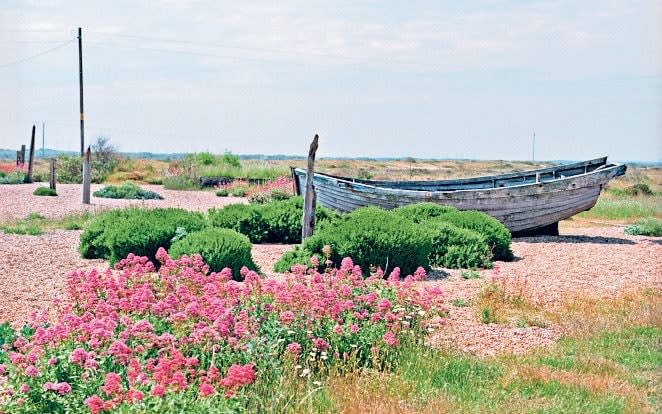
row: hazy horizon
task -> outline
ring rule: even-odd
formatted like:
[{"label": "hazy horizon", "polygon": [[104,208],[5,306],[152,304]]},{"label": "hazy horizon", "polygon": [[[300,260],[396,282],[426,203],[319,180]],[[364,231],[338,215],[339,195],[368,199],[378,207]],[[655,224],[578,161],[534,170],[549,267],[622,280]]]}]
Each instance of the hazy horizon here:
[{"label": "hazy horizon", "polygon": [[606,155],[615,160],[658,161],[662,158],[662,46],[662,3],[654,1],[482,1],[465,4],[448,1],[386,2],[287,2],[278,6],[205,1],[185,2],[170,0],[119,1],[104,4],[58,0],[45,4],[31,0],[10,0],[0,11],[0,148],[14,148],[28,143],[31,124],[37,124],[37,148],[41,148],[41,123],[45,121],[46,147],[79,150],[77,26],[83,28],[86,139],[88,144],[103,134],[121,151],[162,153],[230,150],[238,154],[305,154],[313,134],[320,133],[319,157],[393,157],[531,160],[533,132],[536,136],[535,160],[580,160]]}]

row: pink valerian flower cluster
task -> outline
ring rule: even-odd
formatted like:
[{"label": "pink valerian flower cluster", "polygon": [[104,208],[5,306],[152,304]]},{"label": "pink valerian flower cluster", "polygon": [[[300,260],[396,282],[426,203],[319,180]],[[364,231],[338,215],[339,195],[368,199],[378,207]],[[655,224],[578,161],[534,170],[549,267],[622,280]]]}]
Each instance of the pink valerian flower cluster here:
[{"label": "pink valerian flower cluster", "polygon": [[[257,193],[264,193],[269,194],[275,190],[279,190],[284,191],[291,193],[293,190],[293,182],[291,177],[282,176],[277,178],[258,185],[250,185],[247,191],[247,195],[250,196]],[[231,188],[225,187],[229,190]]]},{"label": "pink valerian flower cluster", "polygon": [[[402,336],[421,328],[424,314],[432,315],[444,311],[441,291],[415,283],[426,278],[423,268],[401,280],[397,268],[386,279],[381,271],[365,279],[349,257],[343,260],[339,269],[327,269],[324,273],[303,267],[281,278],[261,278],[253,272],[242,269],[243,282],[234,282],[230,268],[211,274],[199,255],[173,260],[160,248],[156,257],[163,263],[158,272],[146,258],[130,255],[105,272],[94,270],[72,272],[67,281],[67,300],[61,304],[54,322],[46,324],[46,312],[30,322],[35,334],[29,340],[19,337],[12,345],[9,369],[3,368],[16,390],[23,384],[50,392],[69,394],[79,384],[57,383],[55,371],[75,366],[81,382],[104,378],[95,393],[85,398],[84,403],[92,413],[113,409],[120,404],[131,404],[147,398],[160,398],[189,389],[196,390],[201,398],[218,393],[230,397],[255,381],[260,362],[245,364],[246,350],[264,344],[263,335],[283,335],[269,338],[269,343],[282,344],[280,350],[284,359],[296,359],[312,351],[324,359],[345,357],[361,343],[366,355],[399,346]],[[209,363],[213,355],[224,362],[227,371]],[[206,358],[198,359],[201,348],[208,353]],[[379,324],[380,329],[363,329],[371,324]],[[271,324],[269,333],[262,332],[267,321]]]}]

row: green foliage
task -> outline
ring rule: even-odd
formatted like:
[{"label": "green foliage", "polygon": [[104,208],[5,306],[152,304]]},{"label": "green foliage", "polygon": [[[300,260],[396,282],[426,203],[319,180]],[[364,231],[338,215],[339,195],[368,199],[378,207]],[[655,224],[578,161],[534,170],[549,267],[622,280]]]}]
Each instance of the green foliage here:
[{"label": "green foliage", "polygon": [[240,168],[241,167],[240,160],[239,156],[227,150],[223,153],[222,159],[222,163],[231,166]]},{"label": "green foliage", "polygon": [[253,261],[251,255],[251,243],[247,237],[232,230],[219,228],[208,228],[203,230],[191,233],[185,236],[181,239],[173,243],[169,251],[171,257],[178,258],[184,255],[200,254],[207,265],[209,265],[211,271],[218,272],[227,267],[234,270],[234,279],[240,280],[239,270],[244,266],[251,270],[257,270],[257,267]]},{"label": "green foliage", "polygon": [[238,186],[233,188],[232,187],[231,194],[232,196],[237,197],[244,197],[246,196],[247,188],[242,186]]},{"label": "green foliage", "polygon": [[494,260],[512,260],[513,256],[510,246],[511,240],[511,235],[507,228],[496,219],[484,213],[476,211],[461,211],[442,214],[438,219],[447,222],[464,229],[472,230],[482,235],[492,251]]},{"label": "green foliage", "polygon": [[162,182],[165,188],[171,190],[200,190],[200,184],[192,178],[186,175],[176,175],[174,176],[168,176],[163,178]]},{"label": "green foliage", "polygon": [[304,241],[304,248],[313,253],[321,254],[325,245],[330,245],[332,250],[330,259],[337,264],[345,257],[349,257],[363,269],[368,269],[372,266],[379,267],[386,271],[391,270],[395,267],[400,267],[402,275],[412,274],[418,266],[429,268],[429,255],[432,248],[432,241],[428,232],[409,220],[389,212],[372,207],[366,207],[355,210],[344,216],[333,226],[323,226],[312,236]]},{"label": "green foliage", "polygon": [[289,271],[293,266],[298,264],[307,266],[308,267],[314,267],[311,261],[311,257],[316,256],[321,264],[323,261],[319,254],[315,254],[297,245],[294,249],[287,252],[275,263],[273,268],[275,272],[284,273]]},{"label": "green foliage", "polygon": [[252,194],[248,197],[248,199],[249,203],[254,204],[263,204],[267,203],[271,201],[271,196],[269,193],[263,192],[257,192]]},{"label": "green foliage", "polygon": [[470,301],[460,298],[455,298],[451,300],[451,304],[456,307],[465,307],[470,306]]},{"label": "green foliage", "polygon": [[[82,173],[83,161],[81,157],[77,156],[60,155],[57,159],[57,182],[59,183],[82,184]],[[91,163],[91,181],[94,183],[101,183],[105,181],[112,171],[115,165],[113,162],[107,162],[94,158]]]},{"label": "green foliage", "polygon": [[44,187],[42,186],[34,190],[33,195],[38,196],[57,196],[57,191],[48,187]]},{"label": "green foliage", "polygon": [[481,309],[480,320],[483,324],[495,323],[497,322],[495,317],[491,309],[487,307],[485,307]]},{"label": "green foliage", "polygon": [[659,194],[647,197],[626,197],[610,198],[600,197],[596,205],[588,211],[583,212],[578,215],[579,218],[591,218],[613,220],[631,220],[649,217],[658,217],[662,216],[662,198]]},{"label": "green foliage", "polygon": [[32,223],[20,223],[14,226],[8,226],[0,225],[0,229],[6,234],[29,235],[35,236],[43,234],[43,231],[39,225]]},{"label": "green foliage", "polygon": [[645,183],[641,182],[625,188],[609,188],[608,191],[610,193],[617,196],[651,196],[655,194],[653,190]]},{"label": "green foliage", "polygon": [[448,205],[442,205],[429,202],[424,202],[426,203],[411,204],[399,207],[393,210],[394,213],[407,218],[417,223],[422,223],[427,221],[432,218],[438,217],[448,213],[454,213],[459,211],[456,208]]},{"label": "green foliage", "polygon": [[640,235],[647,236],[662,237],[662,219],[657,218],[653,217],[639,219],[636,223],[625,228],[624,233],[630,235]]},{"label": "green foliage", "polygon": [[437,266],[449,268],[463,268],[490,267],[491,251],[484,237],[476,231],[461,228],[446,222],[442,218],[432,219],[423,224],[428,228],[431,233],[432,241],[432,250],[430,254],[430,265]]},{"label": "green foliage", "polygon": [[[252,243],[299,243],[301,239],[301,228],[303,209],[303,200],[300,196],[281,201],[273,201],[263,204],[230,204],[221,209],[209,209],[209,222],[214,227],[229,228],[248,236]],[[315,209],[317,221],[320,226],[338,218],[337,214],[326,208],[319,206]]]},{"label": "green foliage", "polygon": [[0,177],[0,184],[22,184],[26,181],[27,174],[21,171],[14,171],[7,174],[3,173]]},{"label": "green foliage", "polygon": [[466,280],[475,279],[476,279],[480,278],[480,273],[473,269],[469,269],[471,270],[462,271],[461,273],[461,277]]},{"label": "green foliage", "polygon": [[96,197],[118,199],[138,199],[147,200],[156,199],[160,200],[164,198],[153,191],[145,190],[132,182],[128,181],[120,185],[108,185],[92,194]]},{"label": "green foliage", "polygon": [[228,190],[224,188],[220,188],[222,189],[217,190],[215,194],[219,197],[227,197],[229,194]]},{"label": "green foliage", "polygon": [[174,208],[162,209],[127,208],[108,211],[100,214],[93,219],[81,235],[79,250],[83,258],[103,258],[109,260],[113,263],[124,258],[130,253],[148,257],[155,263],[155,254],[159,247],[169,248],[172,239],[177,233],[177,229],[181,227],[189,233],[204,228],[206,224],[203,214]]},{"label": "green foliage", "polygon": [[275,201],[278,201],[287,200],[293,197],[293,196],[290,192],[280,189],[273,189],[271,193],[271,199]]}]

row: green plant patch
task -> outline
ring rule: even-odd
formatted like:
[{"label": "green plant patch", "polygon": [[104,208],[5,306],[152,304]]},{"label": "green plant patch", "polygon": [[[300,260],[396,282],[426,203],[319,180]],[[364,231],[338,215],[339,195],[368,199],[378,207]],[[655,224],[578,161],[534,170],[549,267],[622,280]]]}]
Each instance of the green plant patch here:
[{"label": "green plant patch", "polygon": [[251,270],[258,270],[252,259],[251,252],[251,243],[247,237],[230,229],[214,228],[210,228],[188,234],[179,240],[175,241],[170,248],[169,254],[174,258],[178,258],[184,255],[190,256],[194,254],[199,254],[212,271],[218,272],[227,267],[234,270],[233,276],[236,280],[240,280],[239,270],[245,267]]},{"label": "green plant patch", "polygon": [[38,188],[34,190],[33,195],[38,196],[57,196],[57,191],[48,187],[38,187]]},{"label": "green plant patch", "polygon": [[373,207],[364,207],[343,216],[332,226],[320,226],[316,233],[304,241],[303,247],[313,253],[323,255],[324,246],[329,245],[331,249],[330,259],[338,265],[344,257],[350,257],[363,269],[368,269],[372,266],[379,267],[386,272],[399,267],[403,276],[411,274],[420,266],[429,270],[429,257],[432,247],[432,242],[429,232],[407,219],[383,210]]},{"label": "green plant patch", "polygon": [[222,189],[217,190],[215,194],[219,197],[227,197],[229,194],[228,190],[224,188],[220,188]]},{"label": "green plant patch", "polygon": [[461,211],[442,214],[437,219],[447,222],[464,229],[472,230],[482,235],[492,251],[494,260],[513,260],[513,254],[510,248],[511,240],[511,234],[504,225],[494,218],[484,213],[477,211]]},{"label": "green plant patch", "polygon": [[178,228],[182,228],[188,233],[200,230],[206,226],[206,220],[202,214],[174,208],[158,209],[128,208],[108,211],[100,214],[92,219],[80,237],[79,251],[83,258],[99,258],[108,259],[113,263],[126,257],[130,252],[140,256],[146,256],[156,263],[155,257],[158,247],[169,248]]},{"label": "green plant patch", "polygon": [[323,263],[322,255],[314,254],[300,246],[296,246],[293,250],[286,252],[274,265],[274,271],[281,273],[289,272],[293,265],[304,265],[309,268],[315,267],[314,266],[310,259],[314,256],[317,257],[318,263]]},{"label": "green plant patch", "polygon": [[153,191],[143,189],[134,183],[129,181],[127,181],[120,185],[109,185],[93,193],[95,197],[105,198],[120,199],[160,200],[164,198]]},{"label": "green plant patch", "polygon": [[447,205],[442,205],[429,202],[424,203],[420,203],[407,205],[399,207],[393,210],[394,213],[407,218],[417,223],[424,223],[433,218],[439,217],[445,214],[458,212],[457,208]]},{"label": "green plant patch", "polygon": [[430,262],[432,266],[436,266],[450,268],[466,268],[491,267],[491,263],[490,259],[492,255],[490,248],[485,237],[475,231],[458,227],[445,221],[443,217],[428,220],[423,224],[430,233],[432,240],[432,250],[430,254]]},{"label": "green plant patch", "polygon": [[630,235],[638,235],[658,237],[662,237],[662,219],[657,218],[653,217],[648,217],[640,219],[635,223],[625,228],[624,233]]}]

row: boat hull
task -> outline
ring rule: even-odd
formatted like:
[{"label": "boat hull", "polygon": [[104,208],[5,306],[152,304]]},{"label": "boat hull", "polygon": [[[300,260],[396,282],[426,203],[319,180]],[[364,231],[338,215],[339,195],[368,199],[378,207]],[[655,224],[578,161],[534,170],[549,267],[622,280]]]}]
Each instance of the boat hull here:
[{"label": "boat hull", "polygon": [[[387,187],[383,184],[379,186],[346,178],[315,173],[313,181],[318,201],[323,206],[342,212],[350,211],[363,206],[375,206],[385,209],[391,209],[405,205],[424,202],[432,202],[455,207],[461,210],[475,210],[482,211],[494,217],[501,222],[513,233],[521,233],[546,228],[594,206],[604,185],[613,178],[625,173],[625,165],[613,164],[602,168],[568,177],[541,180],[539,173],[537,182],[526,183],[526,177],[536,172],[521,173],[523,184],[491,188],[463,189],[444,191],[417,190]],[[306,170],[292,169],[297,193],[305,194]],[[440,187],[458,179],[424,183],[429,188],[434,188],[434,182]],[[500,177],[505,177],[512,182],[517,173],[502,176],[488,177],[498,184]],[[472,181],[479,183],[485,182],[486,176],[473,179],[465,179],[465,187]]]}]

